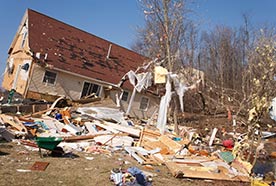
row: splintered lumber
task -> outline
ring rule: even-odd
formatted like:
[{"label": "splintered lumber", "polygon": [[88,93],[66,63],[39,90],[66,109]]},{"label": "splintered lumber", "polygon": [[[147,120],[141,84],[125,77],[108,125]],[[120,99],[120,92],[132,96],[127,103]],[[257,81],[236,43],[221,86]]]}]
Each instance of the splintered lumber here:
[{"label": "splintered lumber", "polygon": [[115,129],[114,128],[107,125],[103,124],[99,121],[94,120],[96,121],[92,122],[97,126],[109,131],[113,133],[119,133],[119,131]]},{"label": "splintered lumber", "polygon": [[218,158],[214,156],[210,157],[196,156],[197,157],[192,157],[186,158],[188,157],[182,158],[174,158],[172,161],[176,163],[191,164],[198,164],[206,162],[208,162],[218,159]]},{"label": "splintered lumber", "polygon": [[166,135],[162,135],[159,139],[159,141],[166,145],[170,150],[176,153],[177,152],[181,149],[182,145],[179,143],[173,140],[167,136]]},{"label": "splintered lumber", "polygon": [[11,116],[3,114],[0,114],[0,117],[3,122],[8,124],[12,126],[14,128],[18,130],[18,131],[25,132],[27,133],[27,129],[16,116]]},{"label": "splintered lumber", "polygon": [[165,162],[165,164],[168,168],[174,177],[180,178],[194,178],[207,179],[220,180],[231,181],[235,181],[250,182],[249,177],[245,176],[234,176],[232,177],[227,174],[223,173],[226,171],[218,171],[216,172],[208,170],[198,166],[190,166],[183,164],[178,164],[174,162]]},{"label": "splintered lumber", "polygon": [[137,146],[141,146],[142,142],[143,142],[144,132],[145,128],[144,127],[140,133],[139,140],[137,144]]},{"label": "splintered lumber", "polygon": [[17,118],[21,121],[26,122],[34,122],[34,120],[33,119],[21,116],[20,116]]},{"label": "splintered lumber", "polygon": [[131,156],[138,161],[138,163],[142,164],[146,164],[157,165],[161,163],[155,158],[154,158],[153,154],[157,153],[159,150],[157,149],[152,151],[148,151],[145,149],[141,147],[126,147],[124,148],[130,155]]},{"label": "splintered lumber", "polygon": [[139,137],[140,134],[140,130],[138,129],[132,128],[134,127],[125,126],[117,124],[109,123],[111,122],[106,122],[102,121],[101,123],[99,122],[95,122],[95,126],[96,125],[100,127],[110,131],[114,133],[118,133],[118,131],[123,132],[135,137]]},{"label": "splintered lumber", "polygon": [[158,139],[161,135],[159,131],[158,132],[145,128],[144,127],[140,133],[139,141],[137,145],[138,146],[145,146],[145,142],[150,141],[154,141],[158,140]]},{"label": "splintered lumber", "polygon": [[58,98],[57,98],[54,102],[50,107],[50,109],[44,114],[46,115],[50,115],[52,110],[54,109],[59,101],[65,98],[66,97],[62,96]]},{"label": "splintered lumber", "polygon": [[143,164],[145,162],[143,158],[142,158],[137,154],[136,153],[131,147],[125,147],[124,149],[129,153],[127,154],[131,154],[129,155],[134,158],[138,163]]},{"label": "splintered lumber", "polygon": [[114,135],[109,139],[105,142],[102,144],[105,145],[113,139],[121,133],[117,133]]},{"label": "splintered lumber", "polygon": [[[99,136],[105,136],[108,134],[97,133],[99,134],[85,135],[77,136],[73,136],[63,137],[63,141],[67,142],[71,142],[83,140],[87,140],[92,139]],[[114,134],[117,136],[127,136],[127,134]],[[115,136],[113,137],[112,135],[113,139]]]},{"label": "splintered lumber", "polygon": [[75,136],[64,137],[63,140],[63,141],[68,142],[72,142],[82,140],[93,139],[93,138],[104,134],[92,134],[94,135],[89,135]]},{"label": "splintered lumber", "polygon": [[127,133],[132,136],[137,137],[139,137],[140,133],[140,129],[136,129],[130,126],[125,126],[121,125],[108,122],[105,122],[107,125],[117,130],[122,132]]},{"label": "splintered lumber", "polygon": [[144,128],[143,134],[145,138],[156,139],[158,139],[161,135],[159,131],[155,131],[147,128]]},{"label": "splintered lumber", "polygon": [[148,141],[144,142],[144,145],[143,145],[145,149],[151,149],[160,148],[161,150],[160,149],[160,154],[166,155],[167,154],[174,154],[174,152],[170,150],[168,146],[167,146],[163,143],[159,141]]}]

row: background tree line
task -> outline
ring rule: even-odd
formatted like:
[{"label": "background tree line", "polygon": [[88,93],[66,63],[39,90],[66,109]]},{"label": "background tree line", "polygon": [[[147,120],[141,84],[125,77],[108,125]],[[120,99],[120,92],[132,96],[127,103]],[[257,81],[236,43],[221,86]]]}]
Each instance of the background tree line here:
[{"label": "background tree line", "polygon": [[207,31],[201,31],[198,23],[189,18],[195,12],[187,7],[190,2],[183,0],[140,0],[141,8],[145,15],[145,25],[138,29],[137,40],[133,45],[132,49],[139,53],[152,58],[158,57],[166,60],[165,66],[171,71],[175,72],[182,68],[190,67],[202,70],[205,74],[205,86],[202,91],[209,110],[217,112],[221,109],[231,109],[240,114],[252,108],[256,107],[256,100],[266,100],[266,108],[273,97],[275,97],[276,55],[275,49],[276,35],[274,25],[269,25],[258,27],[250,23],[250,17],[247,15],[240,15],[244,23],[238,27],[232,27],[224,25],[219,25]]}]

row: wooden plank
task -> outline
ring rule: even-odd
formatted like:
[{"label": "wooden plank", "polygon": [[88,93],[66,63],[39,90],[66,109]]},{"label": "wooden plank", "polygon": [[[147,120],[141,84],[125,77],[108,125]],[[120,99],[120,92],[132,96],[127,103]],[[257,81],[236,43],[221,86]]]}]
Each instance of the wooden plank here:
[{"label": "wooden plank", "polygon": [[98,126],[113,133],[119,133],[119,131],[110,126],[108,126],[104,124],[103,124],[99,121],[95,120],[93,123],[97,126]]},{"label": "wooden plank", "polygon": [[204,157],[200,156],[198,157],[193,157],[180,159],[178,158],[173,159],[172,161],[179,164],[179,163],[188,164],[199,164],[205,162],[209,162],[217,159],[219,158],[212,156],[214,157]]},{"label": "wooden plank", "polygon": [[111,127],[116,130],[126,133],[127,133],[132,136],[137,137],[141,136],[140,135],[140,129],[136,129],[132,127],[126,126],[121,125],[108,122],[104,122],[105,125],[106,123],[106,125]]},{"label": "wooden plank", "polygon": [[53,110],[57,109],[59,108],[50,108],[48,109],[36,112],[31,114],[25,115],[22,117],[26,118],[34,116],[41,115],[45,113]]},{"label": "wooden plank", "polygon": [[181,149],[182,145],[168,137],[169,136],[163,135],[159,138],[159,141],[166,145],[169,149],[176,153],[177,152]]},{"label": "wooden plank", "polygon": [[137,146],[141,146],[143,142],[144,132],[145,128],[144,127],[140,133],[139,142],[138,140]]},{"label": "wooden plank", "polygon": [[174,152],[169,149],[168,146],[167,146],[163,143],[159,141],[147,141],[145,142],[144,142],[143,146],[148,150],[159,148],[161,149],[160,152],[160,153],[165,155],[168,154],[174,154]]},{"label": "wooden plank", "polygon": [[[92,138],[99,136],[103,136],[107,134],[103,134],[99,133],[100,134],[85,135],[77,136],[73,136],[65,137],[64,136],[63,141],[69,142],[72,142],[82,140],[94,139]],[[116,134],[116,136],[126,136],[126,134]]]},{"label": "wooden plank", "polygon": [[0,117],[3,122],[8,124],[10,125],[19,131],[27,133],[27,129],[21,122],[17,117],[13,116],[6,115],[4,114],[0,114]]},{"label": "wooden plank", "polygon": [[222,172],[224,172],[225,171],[212,172],[206,171],[202,171],[205,169],[201,169],[189,166],[182,164],[178,164],[174,162],[165,162],[165,164],[168,168],[174,177],[180,177],[184,178],[184,177],[188,178],[192,178],[211,179],[218,180],[235,181],[250,182],[249,177],[243,176],[239,176],[231,177]]},{"label": "wooden plank", "polygon": [[66,99],[64,98],[66,97],[62,96],[58,98],[54,101],[54,102],[50,107],[50,109],[44,114],[46,115],[50,115],[52,111],[56,106],[59,101],[63,99]]},{"label": "wooden plank", "polygon": [[134,158],[134,159],[138,161],[138,163],[143,164],[144,163],[144,159],[143,159],[135,153],[135,151],[130,147],[125,147],[124,149],[128,152],[130,156]]}]

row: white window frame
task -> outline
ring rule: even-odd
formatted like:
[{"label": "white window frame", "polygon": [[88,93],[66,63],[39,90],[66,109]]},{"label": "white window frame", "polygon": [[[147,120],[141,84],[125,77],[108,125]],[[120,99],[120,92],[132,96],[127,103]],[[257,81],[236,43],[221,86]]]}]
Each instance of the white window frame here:
[{"label": "white window frame", "polygon": [[[150,99],[148,97],[142,96],[140,100],[139,110],[146,111],[148,110]],[[146,108],[141,108],[143,99],[147,99],[148,100],[147,103]]]},{"label": "white window frame", "polygon": [[[44,83],[46,85],[50,85],[55,86],[56,84],[58,73],[56,72],[51,71],[47,70],[45,70],[44,75],[42,79],[42,83]],[[46,77],[46,74],[47,72],[52,73],[56,74],[55,75],[54,83],[49,83],[48,81],[44,81]]]}]

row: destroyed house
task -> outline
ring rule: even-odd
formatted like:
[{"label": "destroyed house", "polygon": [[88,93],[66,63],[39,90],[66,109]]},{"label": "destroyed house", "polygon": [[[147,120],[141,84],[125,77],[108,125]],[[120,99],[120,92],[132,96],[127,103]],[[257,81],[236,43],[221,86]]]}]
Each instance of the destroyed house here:
[{"label": "destroyed house", "polygon": [[[62,95],[71,100],[78,100],[92,96],[96,96],[100,98],[109,97],[114,101],[122,94],[121,106],[126,110],[132,91],[133,87],[128,81],[119,86],[121,80],[127,72],[131,70],[135,71],[139,67],[149,60],[143,56],[123,47],[72,26],[30,9],[28,9],[23,18],[9,49],[7,64],[2,84],[3,88],[7,90],[14,90],[25,98],[41,99],[51,101]],[[148,117],[158,102],[156,97],[152,95],[145,95],[145,93],[140,93],[136,95],[132,105],[132,114],[141,117]]]}]

